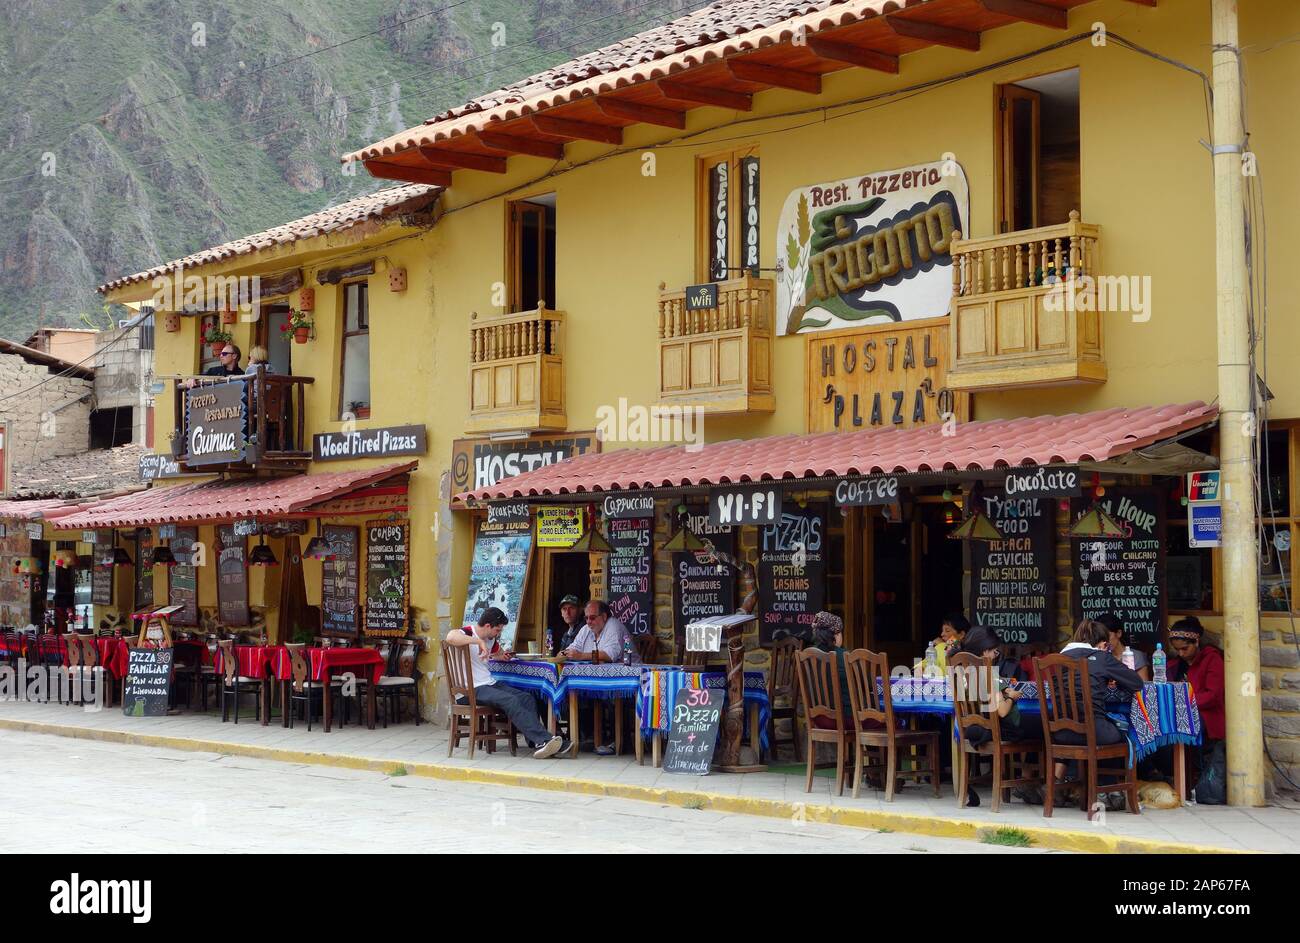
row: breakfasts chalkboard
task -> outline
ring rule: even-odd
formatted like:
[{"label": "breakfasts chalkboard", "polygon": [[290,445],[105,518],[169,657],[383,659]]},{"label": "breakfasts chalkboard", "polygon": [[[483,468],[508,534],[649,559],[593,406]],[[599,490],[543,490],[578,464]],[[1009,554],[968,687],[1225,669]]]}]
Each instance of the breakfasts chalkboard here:
[{"label": "breakfasts chalkboard", "polygon": [[125,716],[165,716],[168,710],[172,676],[174,648],[142,648],[132,647],[129,651],[127,671],[123,681],[122,705]]},{"label": "breakfasts chalkboard", "polygon": [[404,634],[407,628],[409,601],[409,520],[366,522],[366,573],[365,632],[376,635]]},{"label": "breakfasts chalkboard", "polygon": [[608,560],[608,581],[609,603],[613,615],[635,636],[653,631],[653,547],[654,518],[649,517],[615,519],[607,521],[608,539],[613,551]]},{"label": "breakfasts chalkboard", "polygon": [[970,622],[991,629],[1003,643],[1022,644],[1054,641],[1056,628],[1054,499],[1044,497],[1007,497],[1003,489],[991,489],[984,492],[979,510],[985,513],[1005,539],[995,541],[971,540]]},{"label": "breakfasts chalkboard", "polygon": [[[1162,492],[1153,488],[1129,488],[1109,487],[1097,503],[1126,531],[1123,538],[1077,538],[1072,541],[1072,564],[1074,575],[1073,607],[1076,617],[1094,619],[1107,612],[1115,614],[1138,644],[1156,642],[1165,622],[1165,500]],[[1076,501],[1076,516],[1085,506]]]},{"label": "breakfasts chalkboard", "polygon": [[94,605],[111,605],[113,600],[113,586],[114,580],[112,532],[104,531],[98,533],[96,542],[92,549],[91,591],[92,595],[91,600]]},{"label": "breakfasts chalkboard", "polygon": [[355,634],[358,630],[358,607],[359,528],[351,526],[327,525],[321,528],[321,535],[331,549],[334,559],[322,561],[322,631],[329,634]]},{"label": "breakfasts chalkboard", "polygon": [[760,557],[758,571],[759,586],[760,642],[765,645],[771,642],[776,631],[782,629],[799,635],[809,631],[814,615],[823,608],[825,594],[824,505],[810,504],[802,508],[792,503],[782,511],[778,522],[762,529],[759,542]]},{"label": "breakfasts chalkboard", "polygon": [[178,528],[170,544],[177,564],[169,568],[169,604],[181,607],[170,620],[173,625],[198,625],[197,588],[197,567],[191,564],[198,541],[198,532],[196,528]]},{"label": "breakfasts chalkboard", "polygon": [[709,525],[707,514],[688,514],[686,522],[688,529],[716,550],[720,557],[707,550],[698,552],[677,551],[672,554],[672,602],[675,634],[680,637],[688,623],[699,619],[727,614],[735,611],[736,569],[722,559],[734,556],[735,542],[734,533],[730,527]]},{"label": "breakfasts chalkboard", "polygon": [[665,773],[704,775],[709,772],[721,724],[723,693],[720,689],[693,689],[685,688],[677,691],[674,701],[671,724],[662,768]]},{"label": "breakfasts chalkboard", "polygon": [[218,553],[217,589],[220,619],[226,626],[247,626],[249,622],[246,538],[238,534],[232,525],[217,527]]}]

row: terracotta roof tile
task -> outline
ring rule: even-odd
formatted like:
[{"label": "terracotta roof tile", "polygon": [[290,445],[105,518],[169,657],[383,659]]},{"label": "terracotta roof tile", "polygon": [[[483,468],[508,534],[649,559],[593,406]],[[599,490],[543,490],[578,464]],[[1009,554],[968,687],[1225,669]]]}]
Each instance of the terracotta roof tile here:
[{"label": "terracotta roof tile", "polygon": [[682,446],[589,453],[505,480],[494,486],[458,495],[461,500],[557,495],[645,488],[673,488],[753,481],[941,471],[983,471],[1015,466],[1105,461],[1215,420],[1218,407],[1197,402],[1159,407],[1117,408],[1090,413],[970,422],[958,426],[954,435],[944,435],[940,425],[901,430],[874,429],[848,433],[800,434],[712,443],[693,452]]},{"label": "terracotta roof tile", "polygon": [[102,293],[130,284],[151,280],[178,266],[194,267],[293,243],[301,239],[342,231],[365,221],[421,208],[421,204],[430,204],[442,189],[417,183],[383,189],[259,233],[243,237],[131,275],[124,276],[101,285],[97,290]]},{"label": "terracotta roof tile", "polygon": [[109,449],[87,450],[70,455],[14,466],[9,479],[13,498],[79,498],[143,486],[139,476],[139,459],[147,451],[143,445],[127,445]]},{"label": "terracotta roof tile", "polygon": [[0,501],[0,519],[27,521],[33,521],[55,516],[54,512],[66,507],[68,503],[61,499],[9,499]]}]

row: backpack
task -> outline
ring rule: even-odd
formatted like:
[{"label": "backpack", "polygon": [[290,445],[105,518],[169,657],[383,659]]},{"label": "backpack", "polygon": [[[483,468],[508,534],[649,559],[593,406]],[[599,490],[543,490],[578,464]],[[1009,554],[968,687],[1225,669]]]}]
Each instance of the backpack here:
[{"label": "backpack", "polygon": [[1226,803],[1226,750],[1224,741],[1218,741],[1202,758],[1201,778],[1193,791],[1198,804],[1219,805]]}]

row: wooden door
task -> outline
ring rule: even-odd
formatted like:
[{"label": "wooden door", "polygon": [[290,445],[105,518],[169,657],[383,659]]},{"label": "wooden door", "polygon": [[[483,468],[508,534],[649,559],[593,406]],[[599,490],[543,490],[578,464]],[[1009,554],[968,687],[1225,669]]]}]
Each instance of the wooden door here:
[{"label": "wooden door", "polygon": [[547,228],[547,206],[518,200],[510,204],[510,224],[508,246],[510,273],[510,312],[532,311],[553,296],[552,287],[549,283],[548,272],[549,266]]},{"label": "wooden door", "polygon": [[1040,93],[1014,84],[999,86],[998,109],[998,182],[999,232],[1021,231],[1036,228],[1039,221]]}]

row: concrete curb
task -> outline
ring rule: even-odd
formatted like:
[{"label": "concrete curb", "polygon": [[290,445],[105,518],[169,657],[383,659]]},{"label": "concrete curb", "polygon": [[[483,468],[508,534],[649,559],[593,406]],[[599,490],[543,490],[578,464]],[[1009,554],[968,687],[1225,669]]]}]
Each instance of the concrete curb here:
[{"label": "concrete curb", "polygon": [[448,781],[519,787],[633,800],[746,815],[809,821],[857,828],[910,833],[934,837],[980,841],[1002,828],[1012,828],[1028,836],[1034,848],[1085,853],[1130,854],[1242,854],[1241,850],[1098,833],[976,821],[884,811],[838,808],[821,804],[722,795],[683,789],[668,789],[538,774],[531,774],[288,749],[152,734],[141,734],[32,721],[0,719],[0,729],[97,741],[251,757],[267,760],[389,773],[401,766],[407,774]]}]

